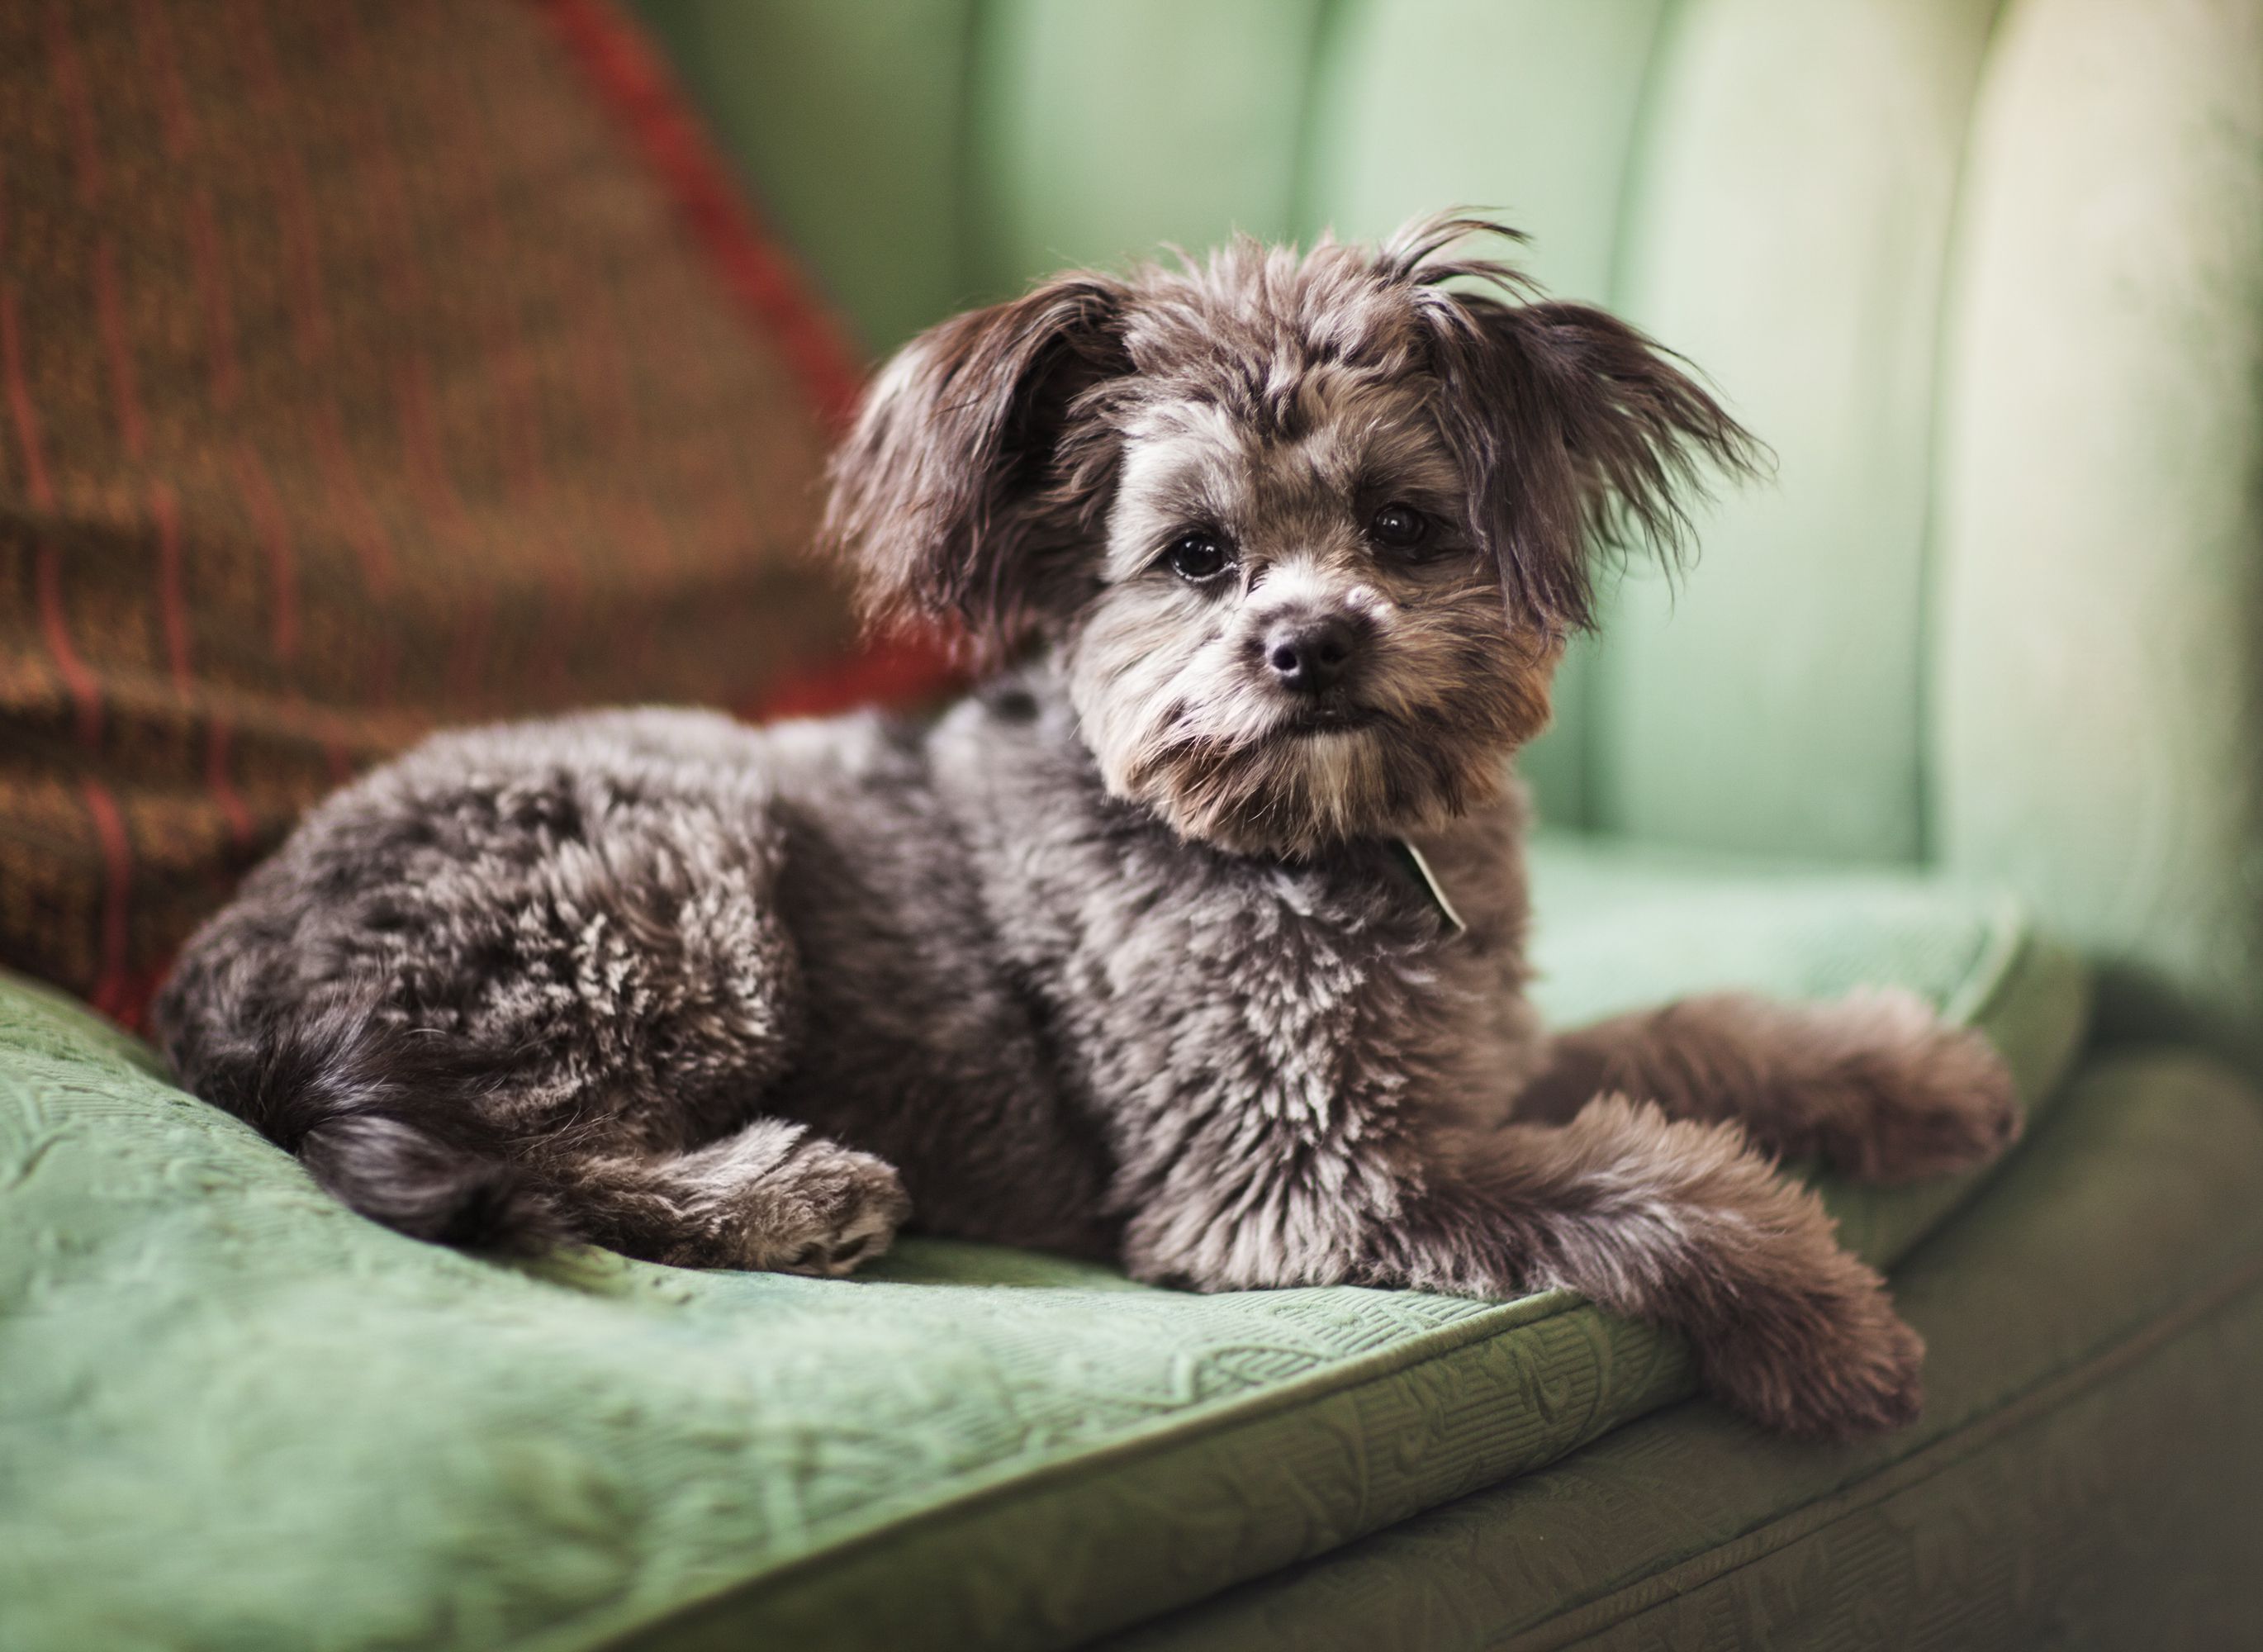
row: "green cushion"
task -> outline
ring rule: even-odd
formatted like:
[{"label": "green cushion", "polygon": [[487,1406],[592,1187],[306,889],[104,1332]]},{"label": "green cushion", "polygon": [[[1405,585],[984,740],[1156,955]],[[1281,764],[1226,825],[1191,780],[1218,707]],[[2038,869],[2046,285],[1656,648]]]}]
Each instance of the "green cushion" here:
[{"label": "green cushion", "polygon": [[[1501,1305],[1348,1288],[1199,1297],[1132,1286],[1108,1270],[963,1244],[915,1241],[869,1278],[847,1282],[675,1271],[584,1252],[518,1269],[412,1243],[332,1205],[280,1151],[162,1082],[141,1048],[50,995],[0,987],[0,1641],[18,1652],[111,1643],[249,1648],[303,1645],[311,1623],[338,1647],[734,1643],[1048,1646],[1137,1621],[1528,1470],[1688,1391],[1685,1362],[1672,1342],[1554,1293]],[[2031,1098],[2050,1094],[2082,1027],[2080,973],[2000,902],[1907,878],[1788,872],[1558,845],[1540,860],[1548,1003],[1565,1016],[1725,981],[1796,994],[1879,980],[1920,989],[1999,1039]],[[1897,1255],[1970,1188],[1969,1182],[1893,1192],[1834,1189],[1852,1236],[1881,1260]]]},{"label": "green cushion", "polygon": [[2190,1053],[2130,1052],[2089,1067],[1984,1200],[1915,1251],[1895,1275],[1898,1301],[1929,1342],[1927,1414],[1908,1431],[1844,1447],[1811,1451],[1765,1441],[1715,1407],[1692,1403],[1644,1420],[1552,1469],[1469,1498],[1110,1643],[1110,1652],[1469,1652],[1576,1648],[1739,1652],[1759,1647],[1896,1648],[1906,1652],[2050,1647],[2223,1648],[2254,1645],[2254,1563],[2263,1522],[2263,1412],[2252,1394],[2263,1335],[2263,1095]]}]

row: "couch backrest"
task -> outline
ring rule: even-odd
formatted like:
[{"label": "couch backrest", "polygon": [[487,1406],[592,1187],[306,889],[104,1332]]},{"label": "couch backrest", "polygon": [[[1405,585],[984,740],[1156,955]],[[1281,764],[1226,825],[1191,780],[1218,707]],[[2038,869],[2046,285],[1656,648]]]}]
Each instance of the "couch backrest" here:
[{"label": "couch backrest", "polygon": [[1689,579],[1629,578],[1605,634],[1568,669],[1556,728],[1526,764],[1553,821],[1676,842],[1851,860],[1931,861],[2027,885],[2054,920],[2117,965],[2108,1025],[2195,1027],[2263,1056],[2263,0],[643,0],[784,225],[880,349],[928,320],[1059,267],[1223,235],[1370,235],[1443,204],[1493,205],[1536,235],[1529,265],[1559,292],[1608,301],[1695,360],[1781,458],[1776,482],[1721,502]]}]

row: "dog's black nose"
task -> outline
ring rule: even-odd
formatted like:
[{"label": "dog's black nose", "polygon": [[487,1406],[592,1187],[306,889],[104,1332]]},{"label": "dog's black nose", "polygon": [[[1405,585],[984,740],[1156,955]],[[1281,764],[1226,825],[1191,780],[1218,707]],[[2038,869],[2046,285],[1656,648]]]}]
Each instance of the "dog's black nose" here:
[{"label": "dog's black nose", "polygon": [[1319,617],[1306,616],[1280,622],[1265,636],[1265,658],[1280,685],[1299,694],[1319,694],[1334,685],[1342,677],[1357,648],[1358,628],[1341,614]]}]

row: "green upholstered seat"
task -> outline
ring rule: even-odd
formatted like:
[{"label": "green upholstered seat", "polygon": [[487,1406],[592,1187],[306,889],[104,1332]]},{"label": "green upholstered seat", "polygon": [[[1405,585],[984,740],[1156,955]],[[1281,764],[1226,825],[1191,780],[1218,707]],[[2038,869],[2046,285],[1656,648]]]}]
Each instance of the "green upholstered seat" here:
[{"label": "green upholstered seat", "polygon": [[[285,1153],[163,1082],[146,1049],[44,990],[11,983],[0,996],[0,1643],[21,1652],[109,1644],[240,1648],[303,1645],[309,1623],[336,1646],[708,1645],[1048,1646],[1122,1627],[1546,1464],[1689,1391],[1679,1347],[1558,1293],[1501,1305],[1350,1287],[1200,1296],[1135,1286],[1106,1269],[976,1246],[918,1239],[852,1281],[672,1271],[587,1251],[515,1267],[406,1241],[329,1201]],[[1990,1033],[2036,1100],[2055,1095],[2085,1025],[2084,973],[2001,899],[1901,873],[1847,873],[1565,843],[1537,857],[1542,958],[1551,1009],[1566,1018],[1703,985],[1833,994],[1859,982],[1905,984]],[[1848,1239],[1881,1262],[1898,1257],[1973,1191],[1958,1181],[1894,1191],[1833,1187]]]}]

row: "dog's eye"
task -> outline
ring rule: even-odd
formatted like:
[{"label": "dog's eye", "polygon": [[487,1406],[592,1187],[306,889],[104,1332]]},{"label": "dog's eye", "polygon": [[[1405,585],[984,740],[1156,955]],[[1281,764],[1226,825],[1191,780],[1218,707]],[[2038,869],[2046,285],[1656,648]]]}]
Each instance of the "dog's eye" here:
[{"label": "dog's eye", "polygon": [[1225,571],[1231,561],[1225,546],[1215,537],[1208,533],[1189,533],[1172,543],[1165,557],[1175,574],[1191,582],[1207,582]]},{"label": "dog's eye", "polygon": [[1428,520],[1414,508],[1397,502],[1383,506],[1371,519],[1369,531],[1376,543],[1383,547],[1403,554],[1419,550],[1429,536]]}]

